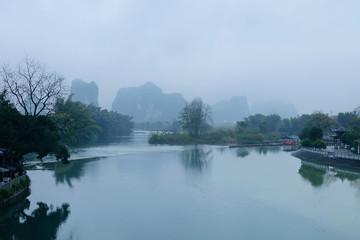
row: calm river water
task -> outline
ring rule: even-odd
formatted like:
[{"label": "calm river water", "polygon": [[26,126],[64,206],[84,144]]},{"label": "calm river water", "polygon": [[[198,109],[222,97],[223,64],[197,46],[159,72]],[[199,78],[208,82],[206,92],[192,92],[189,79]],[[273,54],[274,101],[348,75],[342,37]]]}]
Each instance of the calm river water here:
[{"label": "calm river water", "polygon": [[43,165],[48,170],[29,170],[28,174],[32,180],[31,193],[26,200],[1,215],[0,222],[0,239],[128,239],[289,239],[360,239],[360,175],[356,172],[343,172],[321,166],[313,166],[293,157],[281,147],[263,148],[244,148],[232,149],[216,146],[151,146],[147,144],[147,134],[139,132],[111,145],[78,150],[72,157],[80,160],[73,161],[69,164],[50,163]]}]

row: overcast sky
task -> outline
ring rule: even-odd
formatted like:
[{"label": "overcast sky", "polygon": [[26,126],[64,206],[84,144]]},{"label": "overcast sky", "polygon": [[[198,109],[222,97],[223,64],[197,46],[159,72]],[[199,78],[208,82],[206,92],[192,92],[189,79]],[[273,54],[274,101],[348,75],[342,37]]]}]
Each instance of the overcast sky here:
[{"label": "overcast sky", "polygon": [[102,107],[109,108],[119,88],[138,86],[150,81],[158,85],[166,93],[181,92],[187,100],[198,97],[211,104],[235,95],[247,97],[250,104],[259,101],[280,100],[295,105],[299,113],[310,113],[316,110],[322,110],[327,113],[352,110],[360,104],[359,92],[360,88],[360,1],[356,0],[208,0],[201,1],[191,0],[127,0],[79,0],[75,1],[65,0],[0,0],[0,63],[18,64],[24,58],[26,53],[65,76],[69,84],[73,79],[78,78],[88,82],[95,81],[100,89],[99,103]]}]

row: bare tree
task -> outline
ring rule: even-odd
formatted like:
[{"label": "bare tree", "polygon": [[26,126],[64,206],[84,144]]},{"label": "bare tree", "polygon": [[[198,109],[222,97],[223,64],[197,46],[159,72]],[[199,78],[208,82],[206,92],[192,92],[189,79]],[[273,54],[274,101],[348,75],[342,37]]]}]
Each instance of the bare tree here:
[{"label": "bare tree", "polygon": [[209,105],[203,103],[202,100],[195,99],[190,102],[187,103],[180,114],[180,123],[183,129],[187,130],[189,133],[191,137],[197,138],[201,132],[203,132],[210,128],[210,126],[209,122],[211,123],[212,119],[211,115],[211,110]]},{"label": "bare tree", "polygon": [[26,56],[25,60],[14,69],[12,69],[7,65],[3,65],[0,71],[0,75],[3,86],[2,86],[8,97],[18,108],[22,110],[25,115],[30,115],[36,117],[40,115],[48,115],[53,112],[56,104],[58,100],[64,97],[66,91],[63,85],[64,77],[53,71],[49,71],[46,65],[42,64],[27,56]]}]

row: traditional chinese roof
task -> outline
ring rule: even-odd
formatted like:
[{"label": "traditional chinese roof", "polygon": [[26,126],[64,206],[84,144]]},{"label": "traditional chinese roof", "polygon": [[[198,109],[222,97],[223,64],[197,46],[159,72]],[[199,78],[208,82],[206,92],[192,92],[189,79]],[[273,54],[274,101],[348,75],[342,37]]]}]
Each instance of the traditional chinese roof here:
[{"label": "traditional chinese roof", "polygon": [[346,131],[346,129],[342,127],[341,127],[337,129],[334,129],[332,130],[334,134],[335,133],[333,136],[335,138],[341,138],[341,137]]}]

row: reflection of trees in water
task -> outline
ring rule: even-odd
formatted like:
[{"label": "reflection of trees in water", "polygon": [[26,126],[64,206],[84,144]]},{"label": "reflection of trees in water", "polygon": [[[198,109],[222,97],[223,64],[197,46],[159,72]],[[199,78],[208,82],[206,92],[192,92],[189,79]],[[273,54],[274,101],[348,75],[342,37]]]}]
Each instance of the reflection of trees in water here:
[{"label": "reflection of trees in water", "polygon": [[300,145],[284,145],[286,146],[282,146],[282,150],[286,152],[291,152],[296,151],[300,149]]},{"label": "reflection of trees in water", "polygon": [[357,198],[358,196],[360,199],[360,180],[359,178],[355,180],[351,180],[350,183],[350,187],[354,188],[356,191]]},{"label": "reflection of trees in water", "polygon": [[75,180],[79,180],[84,174],[84,168],[86,164],[90,162],[96,161],[100,158],[94,158],[90,159],[87,159],[70,161],[68,164],[56,163],[51,167],[54,169],[54,175],[56,183],[57,184],[64,184],[66,183],[69,187],[73,187],[72,181],[75,179]]},{"label": "reflection of trees in water", "polygon": [[208,169],[210,166],[210,162],[213,158],[212,150],[210,149],[205,149],[198,147],[196,147],[196,148],[188,150],[182,152],[182,162],[186,170],[193,170],[197,172],[201,172],[204,170]]},{"label": "reflection of trees in water", "polygon": [[323,185],[324,181],[324,177],[326,173],[326,170],[319,169],[309,166],[302,164],[298,172],[304,179],[310,182],[313,187],[318,187]]},{"label": "reflection of trees in water", "polygon": [[319,187],[323,185],[329,185],[333,182],[340,180],[342,181],[346,180],[350,182],[350,186],[359,185],[360,172],[353,170],[346,170],[338,168],[334,168],[330,171],[329,166],[318,164],[313,164],[310,166],[303,163],[300,168],[298,172],[304,179],[310,182],[313,187]]},{"label": "reflection of trees in water", "polygon": [[225,151],[229,148],[227,147],[221,147],[217,149],[218,151],[222,153],[227,152]]},{"label": "reflection of trees in water", "polygon": [[29,209],[30,201],[26,199],[15,207],[8,209],[4,212],[1,212],[0,223],[0,239],[6,239],[31,240],[56,239],[58,230],[61,224],[66,221],[70,213],[69,204],[65,203],[55,209],[53,207],[41,202],[37,203],[38,207],[29,215],[25,213],[25,210]]},{"label": "reflection of trees in water", "polygon": [[241,158],[244,158],[250,154],[251,153],[247,150],[243,148],[239,148],[237,151],[237,156]]},{"label": "reflection of trees in water", "polygon": [[261,147],[256,147],[255,149],[261,156],[261,154],[265,155],[269,152],[270,153],[278,153],[281,149],[281,147],[279,146],[270,146],[272,147],[266,146],[259,146]]}]

